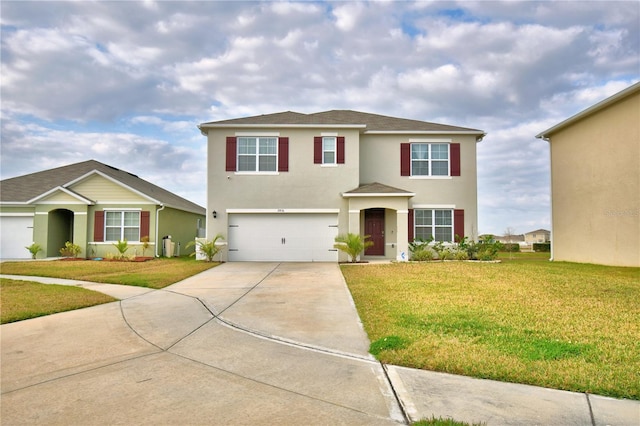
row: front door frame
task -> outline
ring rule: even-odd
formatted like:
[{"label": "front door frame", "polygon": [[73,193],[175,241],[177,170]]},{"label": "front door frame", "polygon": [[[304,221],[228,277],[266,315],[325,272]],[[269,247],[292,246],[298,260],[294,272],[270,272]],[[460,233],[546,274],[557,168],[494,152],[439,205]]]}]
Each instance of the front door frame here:
[{"label": "front door frame", "polygon": [[374,243],[374,245],[366,249],[364,254],[367,256],[385,256],[385,208],[371,208],[364,211],[364,231],[365,235],[371,235],[368,240]]}]

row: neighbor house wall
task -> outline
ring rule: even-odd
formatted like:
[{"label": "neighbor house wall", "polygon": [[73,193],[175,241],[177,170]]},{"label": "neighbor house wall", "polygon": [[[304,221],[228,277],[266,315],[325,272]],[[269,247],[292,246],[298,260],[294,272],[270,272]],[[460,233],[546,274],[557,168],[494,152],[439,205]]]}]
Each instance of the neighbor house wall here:
[{"label": "neighbor house wall", "polygon": [[[189,255],[195,251],[194,247],[186,247],[190,242],[194,242],[197,235],[198,218],[203,224],[205,220],[205,215],[187,212],[171,208],[166,207],[159,212],[159,236],[160,244],[162,244],[162,237],[171,235],[172,241],[175,245],[174,255]],[[158,252],[160,254],[162,250],[160,245]]]},{"label": "neighbor house wall", "polygon": [[554,260],[594,263],[623,266],[640,266],[640,151],[640,91],[550,135],[552,211],[552,251]]}]

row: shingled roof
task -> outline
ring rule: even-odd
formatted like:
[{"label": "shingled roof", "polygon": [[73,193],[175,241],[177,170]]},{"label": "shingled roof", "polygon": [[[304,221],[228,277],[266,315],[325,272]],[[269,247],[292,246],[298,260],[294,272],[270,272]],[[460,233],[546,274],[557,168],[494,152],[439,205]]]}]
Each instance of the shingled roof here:
[{"label": "shingled roof", "polygon": [[202,214],[206,213],[204,208],[175,194],[144,180],[133,174],[99,162],[94,160],[87,161],[73,164],[4,180],[0,181],[0,200],[3,204],[18,203],[24,203],[58,187],[64,187],[77,179],[95,171],[99,172],[129,187],[166,206],[195,213]]},{"label": "shingled roof", "polygon": [[198,126],[202,129],[212,127],[251,126],[249,127],[278,125],[283,126],[303,126],[307,125],[332,126],[340,127],[345,126],[362,128],[366,132],[428,132],[476,134],[480,136],[485,135],[482,130],[454,126],[423,121],[393,117],[350,110],[332,110],[310,114],[306,114],[289,111],[263,115],[204,123]]}]

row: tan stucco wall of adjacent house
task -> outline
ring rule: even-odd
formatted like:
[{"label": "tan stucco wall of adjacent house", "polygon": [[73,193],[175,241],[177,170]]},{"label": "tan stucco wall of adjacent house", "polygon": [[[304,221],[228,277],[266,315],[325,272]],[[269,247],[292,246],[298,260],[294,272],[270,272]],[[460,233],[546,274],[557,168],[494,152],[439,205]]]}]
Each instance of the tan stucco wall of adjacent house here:
[{"label": "tan stucco wall of adjacent house", "polygon": [[550,135],[552,211],[552,252],[554,260],[593,263],[623,266],[640,266],[640,90],[635,93],[568,126]]}]

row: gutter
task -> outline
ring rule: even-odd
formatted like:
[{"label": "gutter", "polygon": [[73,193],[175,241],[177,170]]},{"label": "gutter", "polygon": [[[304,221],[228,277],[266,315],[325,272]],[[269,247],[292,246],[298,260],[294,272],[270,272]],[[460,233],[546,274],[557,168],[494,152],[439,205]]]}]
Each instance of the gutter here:
[{"label": "gutter", "polygon": [[159,213],[165,208],[165,204],[161,204],[161,208],[156,210],[155,227],[155,257],[161,257],[158,253],[159,242],[158,238],[159,234]]}]

